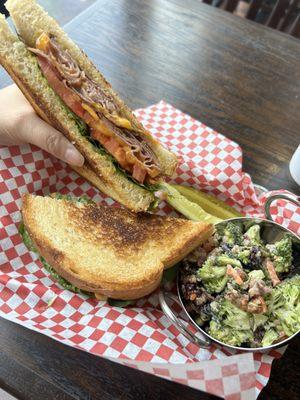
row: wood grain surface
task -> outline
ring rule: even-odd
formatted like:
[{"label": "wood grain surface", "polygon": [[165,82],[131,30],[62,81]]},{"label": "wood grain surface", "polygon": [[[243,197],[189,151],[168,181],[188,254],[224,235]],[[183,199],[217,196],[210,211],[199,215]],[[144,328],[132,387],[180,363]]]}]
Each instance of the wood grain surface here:
[{"label": "wood grain surface", "polygon": [[300,41],[287,35],[204,4],[197,0],[158,0],[151,2],[144,0],[101,0],[79,29],[75,19],[68,28],[71,35],[92,58],[118,91],[133,108],[144,107],[163,99],[239,143],[243,150],[245,171],[251,174],[254,181],[271,189],[285,188],[300,194],[299,188],[289,175],[288,163],[294,151],[300,142]]},{"label": "wood grain surface", "polygon": [[163,380],[155,376],[131,369],[64,345],[47,337],[5,320],[1,320],[0,339],[1,346],[0,351],[0,387],[22,400],[80,400],[143,400],[174,399],[205,400],[216,399],[216,397],[172,382]]},{"label": "wood grain surface", "polygon": [[[299,194],[299,187],[293,182],[288,170],[288,161],[300,141],[300,41],[279,32],[239,18],[215,8],[202,4],[197,0],[100,0],[84,13],[73,20],[66,28],[69,33],[90,56],[132,108],[143,107],[163,99],[239,143],[244,151],[244,170],[252,175],[254,181],[271,189],[285,188]],[[23,400],[36,399],[150,399],[208,399],[213,397],[189,388],[154,377],[68,347],[42,335],[0,319],[0,386]],[[275,362],[269,384],[260,396],[260,400],[299,400],[300,386],[300,337],[289,346],[283,358]]]}]

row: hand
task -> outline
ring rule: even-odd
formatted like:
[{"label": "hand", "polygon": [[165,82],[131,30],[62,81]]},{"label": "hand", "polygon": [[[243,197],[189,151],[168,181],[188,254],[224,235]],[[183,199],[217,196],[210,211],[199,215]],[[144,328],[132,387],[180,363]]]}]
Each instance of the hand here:
[{"label": "hand", "polygon": [[0,145],[18,145],[26,143],[31,143],[47,151],[55,156],[71,165],[78,166],[82,166],[84,162],[84,158],[72,144],[61,133],[38,117],[38,116],[16,85],[12,85],[0,90]]}]

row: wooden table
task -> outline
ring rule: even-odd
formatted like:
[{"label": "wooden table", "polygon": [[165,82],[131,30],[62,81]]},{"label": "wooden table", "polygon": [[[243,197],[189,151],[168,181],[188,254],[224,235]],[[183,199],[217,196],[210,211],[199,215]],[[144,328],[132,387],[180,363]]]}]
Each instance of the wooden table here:
[{"label": "wooden table", "polygon": [[[244,150],[244,169],[252,175],[254,181],[271,189],[284,188],[299,194],[299,188],[292,180],[288,171],[288,161],[300,141],[300,41],[285,35],[203,4],[198,0],[121,0],[101,0],[67,25],[67,31],[92,58],[115,87],[133,108],[146,106],[163,99],[239,143]],[[189,388],[120,366],[111,362],[65,346],[46,337],[1,319],[0,324],[0,383],[3,388],[22,399],[102,399],[208,399],[212,397]],[[282,359],[274,363],[271,380],[259,399],[294,400],[299,398],[300,384],[300,337],[290,345]]]}]

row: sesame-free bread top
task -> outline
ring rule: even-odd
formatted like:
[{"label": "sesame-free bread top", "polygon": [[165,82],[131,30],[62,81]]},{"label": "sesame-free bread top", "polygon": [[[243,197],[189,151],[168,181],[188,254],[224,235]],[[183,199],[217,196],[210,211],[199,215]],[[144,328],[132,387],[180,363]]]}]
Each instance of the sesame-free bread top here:
[{"label": "sesame-free bread top", "polygon": [[135,214],[125,209],[91,204],[84,204],[63,199],[37,196],[26,194],[23,198],[22,214],[25,227],[39,252],[54,269],[63,277],[79,288],[115,298],[132,299],[144,296],[156,288],[161,279],[163,269],[174,265],[211,235],[213,228],[210,224],[177,218],[159,216],[147,213]]}]

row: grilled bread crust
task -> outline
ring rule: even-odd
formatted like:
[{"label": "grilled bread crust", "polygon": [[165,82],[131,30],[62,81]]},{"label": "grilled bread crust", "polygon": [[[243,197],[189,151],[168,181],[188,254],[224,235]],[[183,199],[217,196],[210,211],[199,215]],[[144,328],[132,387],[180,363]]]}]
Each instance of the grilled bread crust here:
[{"label": "grilled bread crust", "polygon": [[52,17],[49,16],[48,13],[33,0],[8,0],[5,4],[12,18],[18,32],[27,45],[34,47],[37,39],[42,32],[55,35],[57,42],[63,49],[67,50],[80,67],[91,78],[111,94],[115,102],[119,106],[122,111],[122,116],[126,118],[131,122],[133,126],[141,130],[141,135],[148,143],[154,151],[159,161],[165,175],[173,175],[177,164],[177,157],[172,153],[161,145],[142,125],[133,114],[131,109],[125,104],[111,87],[111,86],[83,51],[74,43]]},{"label": "grilled bread crust", "polygon": [[131,210],[137,212],[147,210],[154,198],[152,193],[129,180],[125,175],[118,171],[111,161],[109,156],[103,155],[95,151],[91,143],[81,134],[78,126],[74,118],[70,112],[51,88],[41,72],[36,59],[27,49],[25,45],[12,33],[4,17],[0,13],[0,62],[14,80],[40,117],[63,133],[68,139],[74,143],[77,148],[83,155],[86,161],[84,167],[78,167],[74,168],[78,173],[88,180],[101,191],[105,193]]},{"label": "grilled bread crust", "polygon": [[213,226],[209,224],[170,217],[163,217],[146,213],[136,214],[121,208],[82,203],[48,197],[37,196],[26,194],[23,198],[22,213],[24,224],[39,253],[60,275],[79,288],[85,290],[117,299],[134,299],[142,297],[151,292],[158,286],[164,269],[173,266],[212,234]]}]

